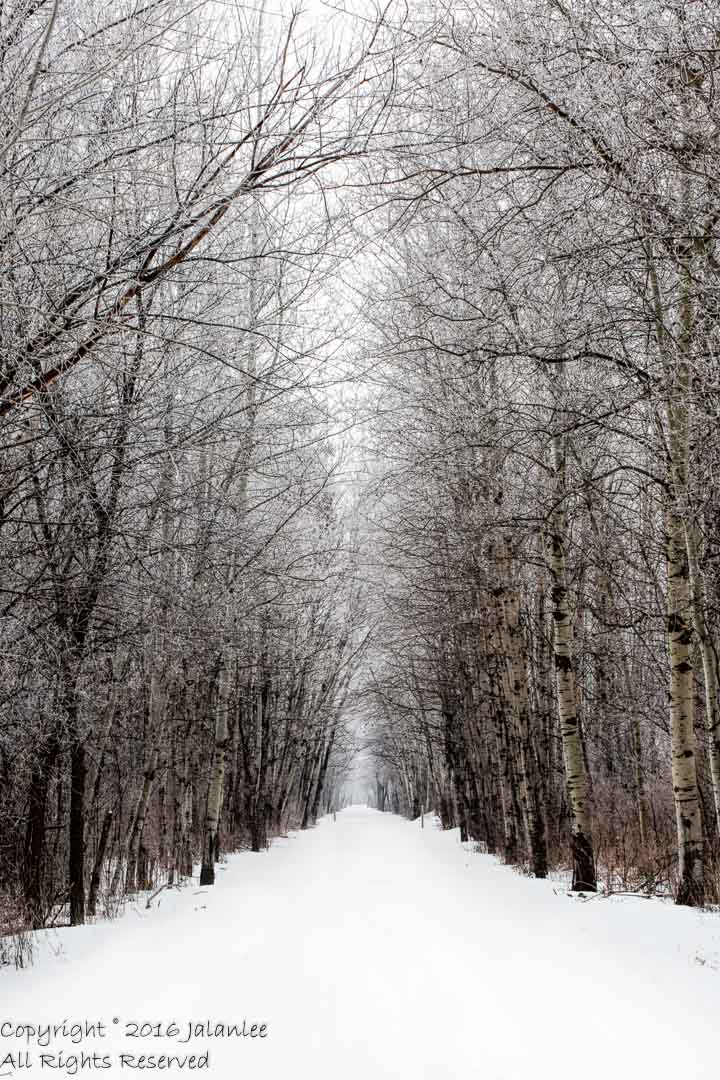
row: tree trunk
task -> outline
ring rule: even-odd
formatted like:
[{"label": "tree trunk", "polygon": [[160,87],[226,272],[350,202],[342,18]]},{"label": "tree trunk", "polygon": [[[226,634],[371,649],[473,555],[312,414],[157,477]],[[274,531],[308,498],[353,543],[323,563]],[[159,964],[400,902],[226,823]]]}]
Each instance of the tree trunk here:
[{"label": "tree trunk", "polygon": [[46,808],[52,765],[57,755],[57,747],[53,751],[49,746],[33,767],[30,780],[28,814],[25,836],[25,845],[23,873],[25,910],[31,928],[38,929],[43,926],[47,913],[43,869],[45,850],[46,828]]},{"label": "tree trunk", "polygon": [[717,648],[705,616],[705,597],[698,557],[695,533],[692,523],[688,522],[685,528],[685,536],[688,560],[688,568],[695,632],[699,642],[703,667],[706,719],[708,733],[710,766],[717,830],[720,835],[720,680],[718,674],[718,655]]},{"label": "tree trunk", "polygon": [[692,633],[689,576],[683,521],[672,505],[666,514],[667,530],[667,630],[670,667],[670,709],[672,752],[672,777],[678,839],[679,877],[676,900],[678,904],[697,906],[704,902],[703,835],[697,777],[694,720],[694,685],[691,649]]},{"label": "tree trunk", "polygon": [[220,671],[216,709],[214,746],[210,782],[208,791],[204,827],[200,881],[200,885],[213,885],[215,881],[215,863],[217,856],[217,841],[220,813],[222,802],[228,740],[229,674],[223,665]]},{"label": "tree trunk", "polygon": [[70,831],[69,846],[70,923],[73,927],[85,923],[85,807],[86,759],[85,744],[81,741],[75,741],[71,749]]},{"label": "tree trunk", "polygon": [[105,813],[92,873],[88,897],[87,912],[89,916],[95,916],[96,912],[98,894],[102,870],[106,852],[113,815],[112,811],[108,809]]},{"label": "tree trunk", "polygon": [[551,467],[554,479],[554,507],[551,513],[547,537],[547,559],[552,584],[551,597],[553,624],[553,648],[557,702],[571,822],[571,841],[573,864],[572,890],[594,892],[597,888],[592,835],[592,828],[584,754],[577,709],[573,646],[573,628],[569,609],[566,570],[566,555],[565,516],[562,506],[565,495],[565,456],[562,436],[555,434],[551,442]]},{"label": "tree trunk", "polygon": [[[500,610],[508,669],[508,692],[514,710],[518,739],[518,753],[517,768],[527,836],[527,845],[534,877],[543,878],[547,876],[547,854],[544,822],[536,783],[530,731],[530,710],[527,683],[527,666],[520,622],[520,609],[518,595],[506,584],[500,596]],[[506,549],[507,568],[506,577],[510,576],[510,551]]]}]

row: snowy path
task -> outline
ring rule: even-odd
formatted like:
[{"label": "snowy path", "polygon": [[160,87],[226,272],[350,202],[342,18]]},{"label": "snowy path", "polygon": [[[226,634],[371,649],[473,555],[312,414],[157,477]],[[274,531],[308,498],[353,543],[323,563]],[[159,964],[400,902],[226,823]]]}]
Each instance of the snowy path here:
[{"label": "snowy path", "polygon": [[[0,1021],[20,1023],[103,1020],[108,1035],[74,1045],[66,1038],[43,1051],[110,1054],[111,1068],[100,1072],[86,1064],[77,1076],[142,1075],[120,1064],[118,1054],[210,1053],[209,1067],[193,1074],[216,1080],[513,1080],[568,1076],[670,1079],[683,1066],[683,1080],[706,1080],[717,1073],[717,1040],[720,999],[720,918],[642,900],[577,902],[462,847],[456,836],[362,808],[351,808],[304,834],[275,842],[269,853],[233,857],[213,890],[164,894],[159,911],[130,910],[122,920],[57,934],[63,953],[41,959],[30,972],[0,974]],[[195,1038],[191,1041],[120,1038],[125,1021],[167,1022],[175,1018],[184,1039],[188,1021],[267,1023],[266,1038]],[[15,1070],[14,1077],[44,1080],[67,1076],[66,1070],[39,1066],[40,1048],[32,1044],[32,1070]],[[28,1048],[17,1038],[1,1039],[2,1054]],[[175,1066],[167,1075],[187,1074]]]}]

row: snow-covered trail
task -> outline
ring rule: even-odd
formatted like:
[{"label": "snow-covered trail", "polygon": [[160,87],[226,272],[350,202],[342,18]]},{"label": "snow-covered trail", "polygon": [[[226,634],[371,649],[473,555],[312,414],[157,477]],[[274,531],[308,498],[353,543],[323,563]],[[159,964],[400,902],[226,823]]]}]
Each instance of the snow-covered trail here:
[{"label": "snow-covered trail", "polygon": [[[107,1036],[73,1045],[67,1038],[43,1051],[110,1054],[111,1067],[100,1076],[140,1074],[120,1064],[119,1054],[210,1053],[208,1068],[197,1074],[215,1080],[471,1080],[514,1080],[577,1075],[587,1078],[634,1077],[705,1079],[716,1074],[720,979],[720,918],[643,900],[579,902],[554,892],[551,884],[525,878],[459,844],[457,836],[357,806],[320,822],[316,829],[274,842],[268,853],[233,856],[215,888],[162,895],[159,911],[131,910],[119,921],[58,933],[61,955],[43,957],[30,971],[0,974],[0,1021],[19,1023],[103,1020]],[[197,1037],[190,1041],[125,1038],[125,1022],[177,1023],[183,1040],[188,1022],[237,1023],[266,1023],[266,1038]],[[45,1080],[67,1073],[38,1067],[39,1048],[32,1044],[34,1070],[15,1070],[15,1077]],[[20,1039],[3,1038],[2,1053],[27,1048]],[[88,1065],[75,1075],[96,1074]]]}]

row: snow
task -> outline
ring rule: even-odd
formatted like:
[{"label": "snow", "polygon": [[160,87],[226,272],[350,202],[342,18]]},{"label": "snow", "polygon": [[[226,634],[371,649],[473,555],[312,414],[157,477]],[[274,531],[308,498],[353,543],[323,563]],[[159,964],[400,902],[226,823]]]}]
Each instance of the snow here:
[{"label": "snow", "polygon": [[[523,1080],[578,1074],[586,1080],[645,1077],[708,1080],[717,1070],[717,1020],[720,1003],[720,916],[633,897],[580,901],[558,891],[557,885],[527,878],[460,843],[457,831],[441,832],[427,815],[425,825],[355,806],[305,832],[275,841],[268,853],[231,856],[214,888],[160,893],[149,912],[139,903],[117,920],[49,935],[33,968],[0,973],[0,1024],[104,1022],[104,1037],[53,1038],[47,1047],[10,1036],[0,1040],[1,1055],[29,1051],[35,1080],[77,1076],[160,1075],[160,1069],[138,1070],[121,1063],[120,1055],[176,1055],[178,1060],[163,1074],[177,1078],[190,1073],[213,1080]],[[186,1042],[188,1024],[243,1024],[267,1024],[263,1037],[200,1034]],[[174,1020],[180,1030],[174,1038],[126,1036],[127,1021],[166,1025]],[[207,1068],[179,1067],[186,1055],[209,1053]],[[58,1056],[97,1053],[96,1068]],[[31,1074],[16,1063],[0,1070],[21,1080]],[[56,1067],[40,1065],[40,1053],[53,1054]]]}]

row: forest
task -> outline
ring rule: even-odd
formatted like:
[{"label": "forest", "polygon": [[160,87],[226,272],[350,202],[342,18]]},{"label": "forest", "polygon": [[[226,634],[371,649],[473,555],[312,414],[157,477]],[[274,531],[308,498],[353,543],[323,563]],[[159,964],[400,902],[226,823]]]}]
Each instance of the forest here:
[{"label": "forest", "polygon": [[0,936],[17,943],[27,931],[115,914],[128,896],[198,879],[209,887],[226,855],[314,825],[355,798],[412,820],[433,811],[465,841],[536,878],[566,874],[574,893],[633,892],[703,909],[720,902],[720,174],[720,10],[714,0],[436,0],[296,9],[230,0],[2,0],[0,21]]}]

